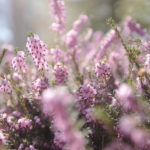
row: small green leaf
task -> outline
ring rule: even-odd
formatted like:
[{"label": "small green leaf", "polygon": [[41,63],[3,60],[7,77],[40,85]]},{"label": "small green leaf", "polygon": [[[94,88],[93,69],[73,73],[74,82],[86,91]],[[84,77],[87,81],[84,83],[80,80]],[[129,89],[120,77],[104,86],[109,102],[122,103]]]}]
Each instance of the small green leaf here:
[{"label": "small green leaf", "polygon": [[34,37],[34,35],[31,31],[29,34],[28,32],[28,37]]}]

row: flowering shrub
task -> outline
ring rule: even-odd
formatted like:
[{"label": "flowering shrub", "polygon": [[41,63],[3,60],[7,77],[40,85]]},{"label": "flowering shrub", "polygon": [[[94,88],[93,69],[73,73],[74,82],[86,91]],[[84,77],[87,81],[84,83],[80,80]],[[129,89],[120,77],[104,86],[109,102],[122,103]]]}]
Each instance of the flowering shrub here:
[{"label": "flowering shrub", "polygon": [[112,19],[108,19],[107,23],[111,26],[111,30],[105,34],[99,31],[95,32],[91,28],[83,29],[88,20],[88,16],[82,14],[73,24],[70,30],[66,32],[66,24],[65,5],[63,0],[51,0],[50,5],[55,22],[52,24],[51,29],[59,35],[56,43],[56,47],[50,47],[41,40],[38,35],[31,33],[28,35],[26,47],[24,51],[15,50],[9,45],[2,45],[1,49],[3,50],[0,58],[1,68],[0,79],[1,77],[0,88],[1,101],[0,118],[0,145],[5,145],[8,149],[15,150],[103,150],[149,150],[150,148],[150,60],[150,35],[128,16],[118,27]]}]

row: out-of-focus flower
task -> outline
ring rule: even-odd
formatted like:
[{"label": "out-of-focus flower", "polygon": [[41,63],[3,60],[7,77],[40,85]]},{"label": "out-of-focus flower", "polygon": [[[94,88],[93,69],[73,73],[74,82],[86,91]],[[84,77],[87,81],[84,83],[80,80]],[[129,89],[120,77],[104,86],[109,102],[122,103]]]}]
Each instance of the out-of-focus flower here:
[{"label": "out-of-focus flower", "polygon": [[107,50],[115,39],[117,38],[116,32],[112,29],[111,29],[101,41],[100,44],[100,49],[97,56],[98,61],[100,59],[106,54]]},{"label": "out-of-focus flower", "polygon": [[53,16],[56,22],[52,24],[52,28],[54,31],[58,31],[59,33],[63,33],[65,29],[66,23],[66,19],[65,8],[65,4],[63,0],[51,0],[50,4]]},{"label": "out-of-focus flower", "polygon": [[123,132],[123,134],[131,139],[137,147],[142,148],[147,148],[150,144],[150,138],[149,133],[146,132],[146,130],[139,127],[142,123],[142,119],[138,116],[134,115],[126,115],[121,118],[119,122],[119,127],[122,134]]},{"label": "out-of-focus flower", "polygon": [[74,23],[72,28],[66,35],[65,42],[68,48],[71,49],[75,48],[77,46],[78,42],[78,33],[84,24],[88,21],[88,17],[85,15],[81,15],[77,21],[75,22]]},{"label": "out-of-focus flower", "polygon": [[44,90],[42,98],[43,104],[43,110],[46,114],[51,115],[53,114],[54,115],[53,120],[55,130],[60,132],[59,136],[65,143],[64,149],[69,150],[74,150],[78,149],[80,150],[84,150],[84,139],[82,135],[79,131],[74,131],[73,127],[72,126],[73,122],[71,122],[67,109],[68,103],[69,105],[71,101],[71,97],[67,90],[64,88],[60,87],[55,89],[47,89],[45,92]]},{"label": "out-of-focus flower", "polygon": [[150,54],[147,54],[146,56],[146,60],[144,65],[147,70],[150,71]]},{"label": "out-of-focus flower", "polygon": [[140,24],[138,24],[134,23],[131,17],[129,16],[125,19],[124,23],[124,27],[125,31],[127,34],[131,34],[131,32],[135,32],[141,36],[144,36],[146,32],[146,31],[141,28]]},{"label": "out-of-focus flower", "polygon": [[4,132],[0,131],[0,145],[5,145],[6,143],[6,138],[3,133]]},{"label": "out-of-focus flower", "polygon": [[62,50],[61,50],[57,45],[55,49],[51,49],[51,52],[53,60],[55,63],[63,61],[64,57],[64,54]]},{"label": "out-of-focus flower", "polygon": [[142,129],[137,129],[139,128],[135,129],[132,131],[130,137],[131,135],[131,140],[137,145],[139,146],[137,147],[144,148],[148,148],[150,145],[150,138],[149,134],[146,130]]},{"label": "out-of-focus flower", "polygon": [[122,45],[120,48],[120,46],[116,48],[120,49],[120,51],[115,52],[117,51],[115,51],[110,54],[109,58],[108,62],[109,60],[110,69],[113,76],[115,80],[115,84],[118,85],[119,85],[122,80],[128,76],[129,72],[129,62],[128,58],[125,53],[125,51],[126,50],[122,49]]},{"label": "out-of-focus flower", "polygon": [[13,74],[13,80],[18,82],[22,80],[22,76],[19,74],[15,72]]},{"label": "out-of-focus flower", "polygon": [[54,109],[53,105],[57,107],[58,104],[58,106],[61,105],[67,105],[71,103],[71,99],[70,95],[67,90],[66,88],[62,87],[58,87],[55,89],[48,89],[43,92],[42,97],[43,106],[43,110],[45,114],[49,114],[50,116],[51,112],[56,111],[62,111],[58,109],[54,110]]},{"label": "out-of-focus flower", "polygon": [[150,38],[149,37],[143,40],[142,41],[142,47],[141,45],[142,48],[140,49],[147,51],[149,51],[150,49]]},{"label": "out-of-focus flower", "polygon": [[78,32],[79,32],[83,25],[88,21],[88,17],[85,15],[80,15],[78,20],[75,21],[73,25],[73,29]]},{"label": "out-of-focus flower", "polygon": [[72,30],[69,31],[66,35],[65,42],[68,48],[71,49],[75,48],[76,45],[77,47],[78,40],[78,38],[77,40],[78,35],[77,31],[76,31],[72,29]]},{"label": "out-of-focus flower", "polygon": [[21,113],[18,111],[14,111],[13,114],[13,116],[17,117],[17,118],[21,117]]},{"label": "out-of-focus flower", "polygon": [[135,110],[136,106],[137,108],[136,103],[136,98],[130,86],[129,85],[124,83],[125,84],[120,85],[119,89],[116,91],[116,95],[117,97],[120,101],[120,102],[124,109],[127,109],[125,110],[130,109]]},{"label": "out-of-focus flower", "polygon": [[132,131],[136,128],[136,126],[141,124],[141,120],[138,116],[134,116],[132,115],[130,116],[124,116],[120,119],[119,124],[120,131],[124,133],[126,135],[130,135]]}]

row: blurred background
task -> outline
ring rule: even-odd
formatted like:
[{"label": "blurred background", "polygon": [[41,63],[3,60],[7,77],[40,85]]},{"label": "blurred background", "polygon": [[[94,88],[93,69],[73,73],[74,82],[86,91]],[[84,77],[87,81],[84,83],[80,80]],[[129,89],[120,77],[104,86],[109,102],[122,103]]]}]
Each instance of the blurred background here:
[{"label": "blurred background", "polygon": [[[25,47],[27,34],[30,32],[37,33],[41,39],[48,43],[52,43],[54,33],[50,32],[49,26],[51,25],[52,19],[50,12],[49,3],[50,0],[0,0],[0,44],[5,43],[12,44],[20,49],[24,49]],[[67,18],[67,22],[68,28],[71,27],[72,22],[82,13],[86,13],[90,18],[89,25],[91,27],[95,30],[102,30],[105,32],[110,28],[106,24],[106,19],[109,17],[113,17],[118,23],[126,16],[130,15],[138,22],[144,27],[150,27],[150,0],[65,0],[66,6]]]}]

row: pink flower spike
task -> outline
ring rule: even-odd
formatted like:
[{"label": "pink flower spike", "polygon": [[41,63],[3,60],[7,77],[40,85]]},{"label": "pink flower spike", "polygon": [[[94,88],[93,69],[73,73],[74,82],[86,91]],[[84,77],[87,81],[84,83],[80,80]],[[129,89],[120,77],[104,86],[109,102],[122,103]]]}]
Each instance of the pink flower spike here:
[{"label": "pink flower spike", "polygon": [[10,83],[8,83],[10,82],[5,79],[2,79],[0,86],[0,92],[5,92],[9,94],[12,92],[12,87]]},{"label": "pink flower spike", "polygon": [[48,49],[46,44],[42,41],[40,39],[38,35],[36,35],[28,37],[26,46],[29,52],[32,57],[35,64],[38,68],[38,70],[46,70],[48,69],[48,65],[46,60],[46,56],[48,53]]},{"label": "pink flower spike", "polygon": [[53,17],[54,18],[56,22],[52,24],[52,30],[57,31],[60,33],[63,33],[65,29],[66,23],[66,19],[65,8],[65,4],[63,0],[51,0],[50,5],[52,11]]},{"label": "pink flower spike", "polygon": [[76,44],[77,46],[78,39],[77,41],[78,33],[74,30],[73,29],[71,30],[67,33],[65,41],[68,48],[71,49],[75,48]]},{"label": "pink flower spike", "polygon": [[140,25],[133,22],[132,18],[129,16],[125,19],[124,24],[125,30],[129,35],[131,32],[135,32],[141,36],[144,36],[146,32],[144,29],[142,29]]},{"label": "pink flower spike", "polygon": [[14,70],[15,71],[18,73],[26,73],[27,69],[25,59],[25,55],[23,51],[18,51],[17,56],[13,58],[12,63],[12,67]]},{"label": "pink flower spike", "polygon": [[80,15],[79,19],[78,20],[74,22],[73,27],[74,30],[78,32],[79,32],[83,25],[86,24],[87,20],[88,22],[88,17],[85,15]]},{"label": "pink flower spike", "polygon": [[63,61],[64,57],[64,54],[62,50],[61,50],[57,45],[55,49],[51,49],[52,58],[55,63],[62,61]]},{"label": "pink flower spike", "polygon": [[100,48],[99,53],[97,57],[98,61],[100,59],[106,54],[107,50],[113,42],[115,39],[116,41],[117,36],[115,31],[112,29],[111,29],[101,41],[100,44]]}]

